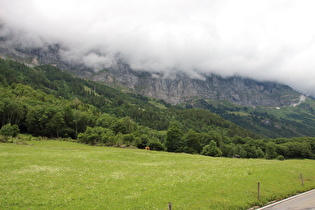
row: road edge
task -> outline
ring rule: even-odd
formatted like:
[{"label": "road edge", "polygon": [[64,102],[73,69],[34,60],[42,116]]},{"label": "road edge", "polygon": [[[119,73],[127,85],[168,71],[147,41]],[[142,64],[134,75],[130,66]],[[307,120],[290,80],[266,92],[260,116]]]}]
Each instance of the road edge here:
[{"label": "road edge", "polygon": [[289,200],[294,199],[298,197],[312,192],[315,191],[315,189],[313,189],[308,191],[292,196],[287,198],[276,202],[270,204],[257,209],[257,210],[261,210],[271,207],[275,205],[277,205],[281,203],[285,202]]}]

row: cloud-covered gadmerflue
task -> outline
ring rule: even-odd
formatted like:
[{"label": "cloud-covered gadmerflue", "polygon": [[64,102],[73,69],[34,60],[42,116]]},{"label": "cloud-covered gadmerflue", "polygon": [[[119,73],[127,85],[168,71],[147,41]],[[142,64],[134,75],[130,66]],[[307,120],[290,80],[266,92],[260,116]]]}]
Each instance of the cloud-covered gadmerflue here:
[{"label": "cloud-covered gadmerflue", "polygon": [[35,0],[0,0],[0,19],[3,25],[0,34],[14,33],[14,42],[19,43],[26,47],[40,47],[49,44],[59,43],[65,48],[61,53],[63,58],[73,62],[81,62],[97,70],[112,65],[119,54],[132,68],[154,72],[169,73],[180,70],[193,77],[198,77],[198,73],[213,73],[225,76],[239,75],[259,80],[267,80],[276,81],[287,84],[302,92],[315,95],[315,61],[313,57],[315,53],[315,29],[313,25],[315,18],[314,8],[315,2],[311,0],[241,0],[237,1],[229,0],[136,0],[132,1],[122,0],[49,0],[45,1]]}]

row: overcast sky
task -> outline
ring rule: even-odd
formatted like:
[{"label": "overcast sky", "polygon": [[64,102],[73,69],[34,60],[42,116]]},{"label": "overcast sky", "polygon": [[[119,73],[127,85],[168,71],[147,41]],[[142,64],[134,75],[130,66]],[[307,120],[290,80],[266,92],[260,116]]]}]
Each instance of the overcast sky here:
[{"label": "overcast sky", "polygon": [[19,34],[15,39],[26,46],[42,46],[46,43],[60,43],[68,49],[62,52],[64,58],[73,62],[82,62],[97,69],[111,65],[118,54],[128,62],[132,68],[165,73],[181,70],[193,77],[198,77],[198,72],[205,73],[215,73],[224,76],[240,75],[260,80],[269,80],[284,83],[304,93],[315,94],[315,0],[309,0],[0,0],[0,21],[6,26],[0,33],[5,35],[9,30]]}]

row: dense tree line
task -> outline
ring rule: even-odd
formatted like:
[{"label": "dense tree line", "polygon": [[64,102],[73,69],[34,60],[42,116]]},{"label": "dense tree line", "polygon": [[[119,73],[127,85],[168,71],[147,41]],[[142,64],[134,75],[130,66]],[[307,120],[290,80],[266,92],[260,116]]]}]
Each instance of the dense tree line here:
[{"label": "dense tree line", "polygon": [[122,124],[130,124],[130,119],[121,118],[119,125],[113,123],[112,126],[88,128],[85,132],[79,135],[79,141],[90,144],[102,144],[109,145],[122,144],[131,145],[140,148],[148,146],[156,150],[165,150],[169,152],[181,152],[195,154],[199,154],[216,157],[222,157],[257,158],[275,159],[280,156],[287,158],[307,158],[314,159],[315,149],[315,138],[311,137],[307,138],[305,137],[289,139],[253,139],[249,137],[244,138],[239,136],[235,136],[231,138],[212,131],[199,133],[190,129],[187,133],[180,129],[181,125],[177,122],[172,122],[166,132],[156,131],[149,129],[138,128],[136,125],[131,126],[132,130],[126,131],[126,127]]}]

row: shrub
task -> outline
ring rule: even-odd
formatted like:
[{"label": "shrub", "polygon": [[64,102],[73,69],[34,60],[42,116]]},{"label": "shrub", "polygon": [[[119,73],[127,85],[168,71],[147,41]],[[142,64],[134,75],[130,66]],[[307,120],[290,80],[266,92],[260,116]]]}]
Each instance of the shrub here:
[{"label": "shrub", "polygon": [[283,155],[279,155],[279,157],[278,155],[276,159],[282,161],[286,160],[285,159]]},{"label": "shrub", "polygon": [[9,136],[11,137],[15,137],[19,134],[20,130],[18,126],[16,125],[11,125],[10,123],[5,125],[0,129],[0,135],[3,135],[9,137]]}]

